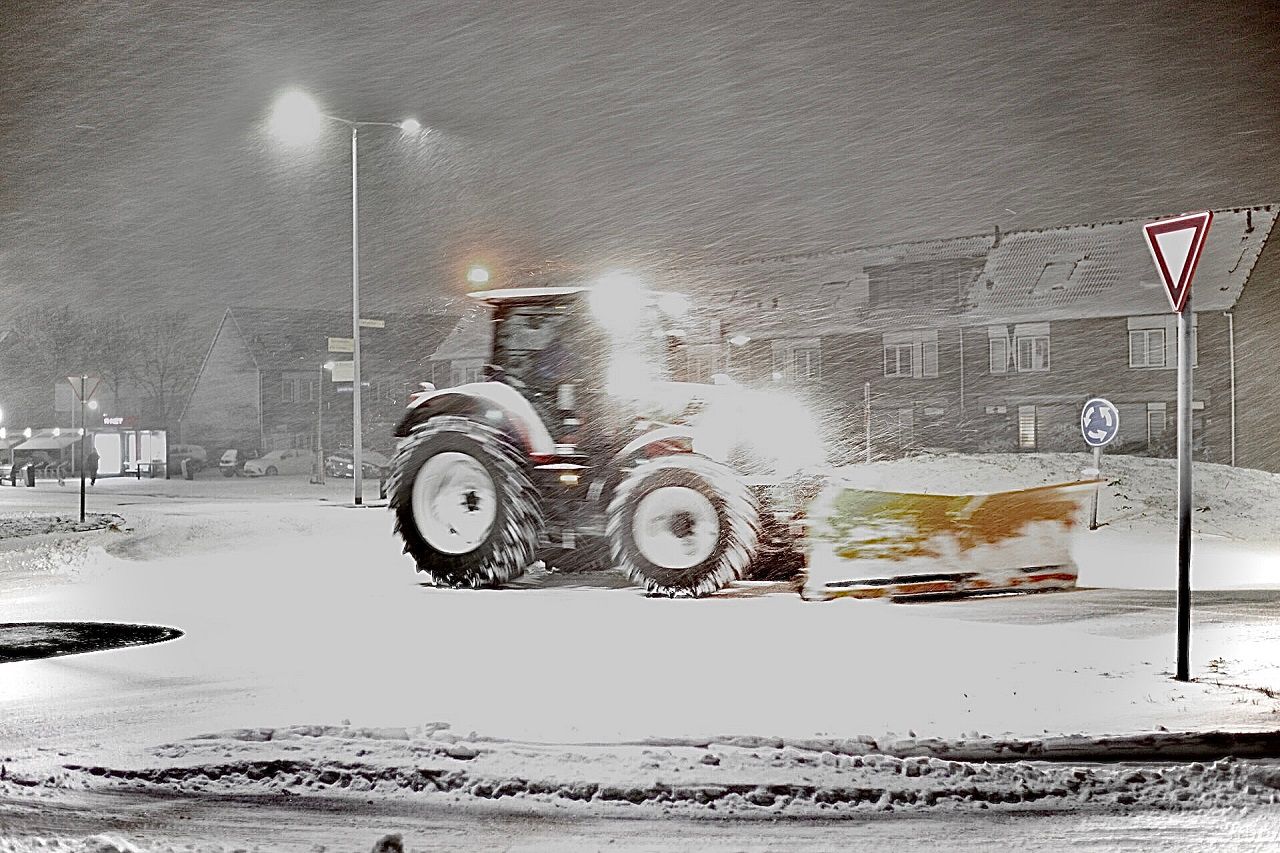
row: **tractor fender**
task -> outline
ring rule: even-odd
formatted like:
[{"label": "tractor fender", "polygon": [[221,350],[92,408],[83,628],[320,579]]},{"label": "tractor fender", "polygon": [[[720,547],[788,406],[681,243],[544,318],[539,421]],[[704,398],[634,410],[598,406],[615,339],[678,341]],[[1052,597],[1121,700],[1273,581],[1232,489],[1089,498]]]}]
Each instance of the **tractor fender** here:
[{"label": "tractor fender", "polygon": [[696,432],[692,427],[676,425],[662,427],[635,437],[613,456],[613,465],[616,467],[647,448],[657,444],[676,445],[684,449],[678,452],[690,452],[695,448]]},{"label": "tractor fender", "polygon": [[527,399],[510,386],[496,382],[477,382],[415,395],[394,435],[401,437],[407,436],[414,426],[436,415],[468,413],[498,424],[507,423],[528,453],[535,456],[553,456],[556,451],[555,443],[548,429]]}]

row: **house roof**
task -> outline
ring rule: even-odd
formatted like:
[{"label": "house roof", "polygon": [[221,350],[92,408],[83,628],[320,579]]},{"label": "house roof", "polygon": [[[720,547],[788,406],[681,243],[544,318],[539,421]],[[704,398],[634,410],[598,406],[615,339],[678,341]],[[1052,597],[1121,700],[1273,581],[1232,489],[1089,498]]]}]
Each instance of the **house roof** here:
[{"label": "house roof", "polygon": [[[220,336],[230,328],[244,343],[257,370],[318,371],[323,363],[335,357],[328,352],[328,337],[349,337],[351,333],[351,313],[310,309],[270,309],[231,307],[226,310],[193,383],[179,420],[184,420]],[[457,321],[460,306],[454,303],[440,305],[440,313],[401,314],[387,319],[385,328],[363,330],[361,336],[362,374],[370,377],[383,373],[402,377],[408,382],[429,374],[429,356]]]},{"label": "house roof", "polygon": [[430,357],[431,362],[454,359],[482,357],[488,353],[491,346],[492,332],[491,311],[488,306],[472,306],[456,323]]},{"label": "house roof", "polygon": [[[990,251],[981,277],[970,288],[965,314],[972,319],[1035,320],[1080,319],[1163,313],[1170,311],[1165,288],[1156,271],[1142,233],[1142,225],[1152,220],[1135,218],[1104,223],[1008,233]],[[1194,279],[1193,310],[1221,311],[1230,309],[1239,298],[1277,217],[1274,205],[1216,211]]]},{"label": "house roof", "polygon": [[[261,369],[318,369],[320,364],[331,358],[327,346],[328,337],[351,337],[351,314],[342,311],[265,309],[233,307],[228,309],[227,317],[242,337],[255,364]],[[401,367],[425,364],[430,354],[457,321],[457,309],[452,313],[430,313],[402,314],[388,320],[385,328],[361,330],[361,360],[371,367],[384,366]]]},{"label": "house roof", "polygon": [[[763,337],[799,337],[882,329],[889,325],[973,324],[1035,320],[1082,319],[1164,313],[1170,308],[1142,234],[1142,226],[1154,217],[890,245],[821,254],[777,257],[711,268],[696,276],[705,286],[692,287],[701,302],[729,316],[738,329]],[[1199,311],[1229,310],[1239,298],[1277,218],[1277,205],[1217,210],[1195,278],[1193,308]],[[918,263],[957,261],[947,274],[954,277],[958,300],[945,308],[921,303],[906,292],[897,301],[891,288],[872,300],[870,280],[880,271]]]},{"label": "house roof", "polygon": [[79,441],[79,435],[70,431],[59,431],[59,435],[54,435],[53,428],[39,430],[32,437],[13,447],[13,451],[44,451],[61,450]]},{"label": "house roof", "polygon": [[[677,283],[682,291],[695,295],[697,308],[721,320],[721,335],[744,333],[758,338],[819,336],[898,327],[1100,318],[1167,313],[1169,305],[1142,235],[1142,225],[1156,217],[1150,217],[858,248],[831,252],[770,257],[680,272]],[[1195,278],[1193,306],[1196,311],[1227,311],[1237,302],[1273,228],[1280,204],[1217,210]],[[432,355],[433,360],[479,356],[488,351],[491,330],[486,313],[467,313]],[[956,295],[951,304],[933,304],[907,289],[899,290],[893,273],[915,265],[923,269],[922,276],[944,276],[943,291]]]}]

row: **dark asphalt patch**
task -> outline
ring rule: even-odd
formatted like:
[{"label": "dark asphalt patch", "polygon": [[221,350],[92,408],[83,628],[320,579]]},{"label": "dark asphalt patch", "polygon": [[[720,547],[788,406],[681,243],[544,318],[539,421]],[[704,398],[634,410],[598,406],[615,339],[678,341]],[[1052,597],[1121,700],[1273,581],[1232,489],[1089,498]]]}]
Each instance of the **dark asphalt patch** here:
[{"label": "dark asphalt patch", "polygon": [[29,623],[0,623],[0,663],[23,661],[158,643],[182,637],[183,631],[165,626],[90,622],[33,622]]}]

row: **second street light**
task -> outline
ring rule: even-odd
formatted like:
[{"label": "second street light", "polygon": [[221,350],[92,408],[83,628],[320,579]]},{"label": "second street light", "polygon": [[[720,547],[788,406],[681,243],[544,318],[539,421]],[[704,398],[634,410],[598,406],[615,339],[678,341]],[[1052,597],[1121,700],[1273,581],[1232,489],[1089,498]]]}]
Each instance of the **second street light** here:
[{"label": "second street light", "polygon": [[354,503],[362,505],[362,428],[360,338],[359,213],[358,186],[358,135],[361,128],[395,128],[405,135],[415,135],[422,130],[420,123],[412,118],[395,122],[350,120],[323,113],[313,99],[297,90],[284,93],[276,102],[270,122],[272,132],[283,141],[294,144],[307,144],[318,136],[325,120],[349,127],[351,136],[352,222],[352,298],[353,386],[353,453]]}]

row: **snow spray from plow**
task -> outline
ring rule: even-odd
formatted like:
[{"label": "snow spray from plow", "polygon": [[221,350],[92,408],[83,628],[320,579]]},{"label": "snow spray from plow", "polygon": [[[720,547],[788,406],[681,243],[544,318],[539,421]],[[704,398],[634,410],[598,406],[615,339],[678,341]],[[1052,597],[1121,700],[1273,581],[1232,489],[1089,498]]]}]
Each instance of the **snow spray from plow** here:
[{"label": "snow spray from plow", "polygon": [[954,495],[872,491],[833,484],[820,495],[809,511],[808,572],[801,593],[806,600],[826,600],[842,597],[871,598],[905,598],[1074,588],[1078,572],[1070,553],[1070,540],[1102,480],[1094,479],[986,494]]}]

